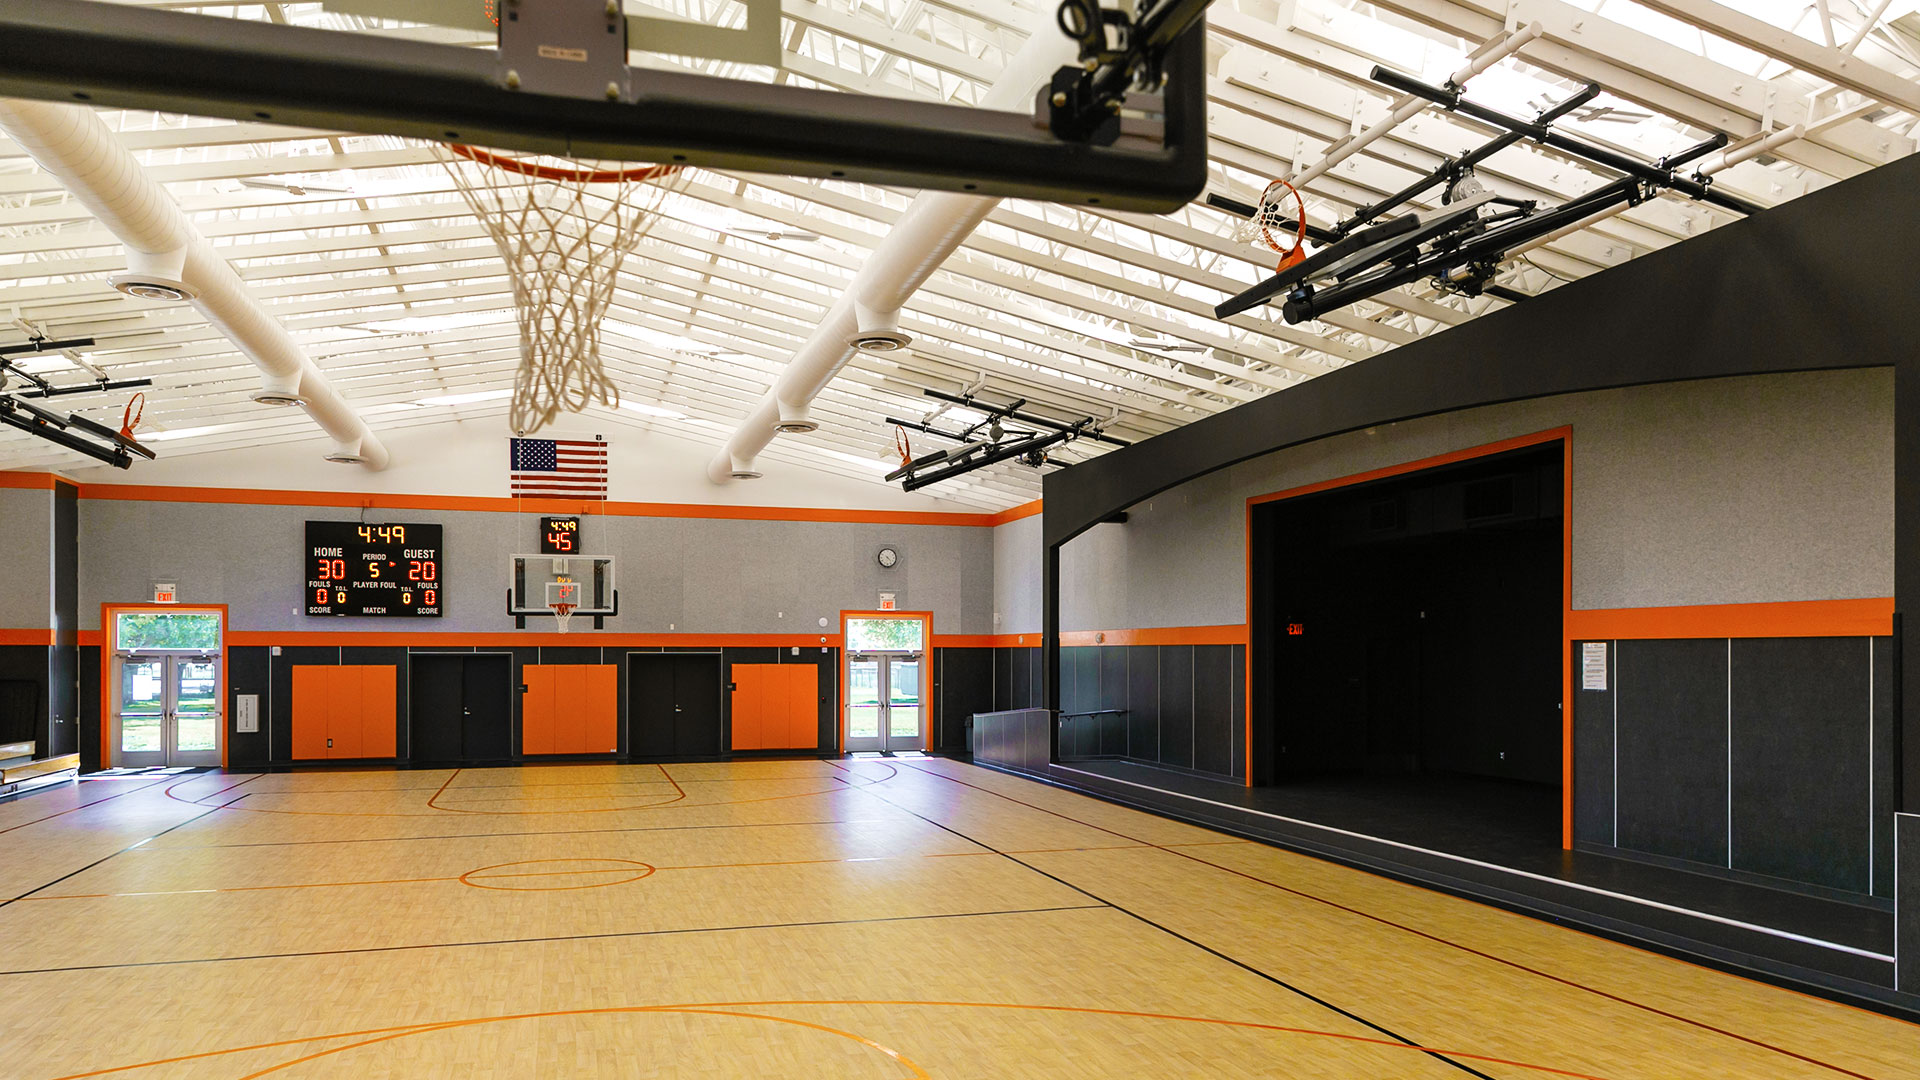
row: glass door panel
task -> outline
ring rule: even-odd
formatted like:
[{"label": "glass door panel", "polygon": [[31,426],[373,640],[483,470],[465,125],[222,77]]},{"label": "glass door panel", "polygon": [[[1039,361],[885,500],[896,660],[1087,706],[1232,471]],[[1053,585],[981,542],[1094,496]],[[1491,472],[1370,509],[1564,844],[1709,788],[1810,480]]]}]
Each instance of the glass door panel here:
[{"label": "glass door panel", "polygon": [[883,749],[881,734],[882,704],[881,681],[882,658],[854,656],[849,658],[847,670],[847,709],[845,747],[848,751],[877,751]]},{"label": "glass door panel", "polygon": [[217,660],[170,657],[173,702],[169,748],[169,765],[219,765],[220,695]]},{"label": "glass door panel", "polygon": [[887,751],[924,749],[921,691],[921,657],[894,656],[888,658],[887,685],[888,724]]},{"label": "glass door panel", "polygon": [[167,691],[167,657],[138,658],[130,656],[121,662],[118,712],[120,764],[131,766],[161,765],[165,763],[164,726]]},{"label": "glass door panel", "polygon": [[175,766],[216,766],[220,765],[221,693],[218,659],[205,657],[131,654],[118,657],[117,752],[113,764],[126,767]]}]

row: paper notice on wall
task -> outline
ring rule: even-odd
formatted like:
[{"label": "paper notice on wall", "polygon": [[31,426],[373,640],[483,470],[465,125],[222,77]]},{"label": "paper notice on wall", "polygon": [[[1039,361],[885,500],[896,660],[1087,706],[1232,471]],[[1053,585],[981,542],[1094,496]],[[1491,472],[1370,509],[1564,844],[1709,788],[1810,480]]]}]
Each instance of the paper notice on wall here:
[{"label": "paper notice on wall", "polygon": [[1606,691],[1607,687],[1607,642],[1589,642],[1582,645],[1582,690]]}]

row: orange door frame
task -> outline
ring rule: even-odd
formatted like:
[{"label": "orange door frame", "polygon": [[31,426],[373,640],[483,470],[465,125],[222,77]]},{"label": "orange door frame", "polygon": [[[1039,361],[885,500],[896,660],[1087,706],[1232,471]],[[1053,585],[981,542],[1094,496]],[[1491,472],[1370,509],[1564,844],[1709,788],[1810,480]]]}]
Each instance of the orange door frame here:
[{"label": "orange door frame", "polygon": [[218,614],[220,621],[220,660],[218,677],[219,697],[219,738],[222,769],[227,766],[229,754],[228,721],[228,604],[159,604],[147,602],[102,603],[100,628],[101,654],[100,679],[100,760],[102,769],[112,768],[113,718],[117,713],[118,687],[111,678],[112,661],[117,649],[114,615],[119,612],[136,611],[158,611]]},{"label": "orange door frame", "polygon": [[[1573,769],[1571,625],[1571,572],[1573,427],[1564,426],[1386,467],[1247,498],[1244,526],[1244,581],[1249,651],[1251,647],[1251,512],[1256,505],[1293,498],[1554,442],[1562,443],[1563,472],[1562,511],[1562,618],[1559,645],[1562,667],[1562,696],[1560,706],[1562,734],[1562,848],[1572,849]],[[1244,759],[1247,766],[1246,786],[1252,787],[1252,718],[1251,673],[1253,658],[1249,654],[1245,675]]]},{"label": "orange door frame", "polygon": [[[925,663],[931,665],[933,647],[933,613],[929,611],[875,611],[843,609],[840,613],[840,642],[841,656],[837,662],[836,693],[835,755],[844,753],[846,717],[845,712],[845,678],[848,659],[851,651],[848,645],[847,625],[850,618],[916,619],[922,623],[922,653]],[[932,684],[931,677],[922,677],[923,724],[930,725],[932,720],[932,703],[927,690]]]}]

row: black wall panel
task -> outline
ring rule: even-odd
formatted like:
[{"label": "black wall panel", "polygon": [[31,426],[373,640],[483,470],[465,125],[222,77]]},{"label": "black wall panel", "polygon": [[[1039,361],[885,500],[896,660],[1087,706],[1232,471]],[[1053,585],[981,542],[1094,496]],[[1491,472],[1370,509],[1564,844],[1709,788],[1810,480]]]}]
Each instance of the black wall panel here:
[{"label": "black wall panel", "polygon": [[1030,708],[1035,696],[1035,687],[1033,676],[1032,650],[1023,648],[1007,649],[1010,672],[1010,696],[1004,707],[1008,710]]},{"label": "black wall panel", "polygon": [[1194,768],[1194,646],[1161,646],[1159,703],[1161,722],[1161,743],[1160,762],[1185,768]]},{"label": "black wall panel", "polygon": [[1920,994],[1920,814],[1902,813],[1897,815],[1895,825],[1896,843],[1895,847],[1896,875],[1901,887],[1896,900],[1895,934],[1897,963],[1896,988],[1907,993]]},{"label": "black wall panel", "polygon": [[936,650],[938,702],[936,737],[930,747],[941,752],[968,752],[966,732],[972,714],[994,711],[995,649],[949,647]]},{"label": "black wall panel", "polygon": [[1006,648],[996,648],[992,650],[993,656],[993,680],[992,703],[989,711],[1004,711],[1012,708],[1013,696],[1013,663],[1012,658],[1014,650]]},{"label": "black wall panel", "polygon": [[[269,648],[265,646],[231,646],[227,649],[228,727],[228,768],[245,769],[264,767],[270,760],[268,743],[271,720],[270,715]],[[259,730],[249,733],[235,731],[238,710],[235,701],[241,695],[257,695],[257,715]],[[397,716],[405,720],[404,704]]]},{"label": "black wall panel", "polygon": [[[86,645],[78,647],[78,682],[77,695],[79,743],[78,749],[81,756],[81,771],[86,772],[96,771],[104,767],[99,759],[101,693],[100,680],[101,646]],[[266,703],[263,697],[263,728],[266,721],[264,714]]]},{"label": "black wall panel", "polygon": [[1161,734],[1159,698],[1161,649],[1158,645],[1126,646],[1128,657],[1128,755],[1139,760],[1156,762],[1161,760]]},{"label": "black wall panel", "polygon": [[1242,779],[1246,779],[1246,702],[1247,650],[1245,645],[1234,645],[1230,647],[1232,659],[1230,674],[1230,713],[1229,734],[1231,775]]},{"label": "black wall panel", "polygon": [[1620,641],[1619,672],[1627,682],[1617,699],[1618,733],[1619,844],[1624,848],[1725,867],[1728,853],[1727,640]]},{"label": "black wall panel", "polygon": [[1611,845],[1615,844],[1614,797],[1614,691],[1616,684],[1615,663],[1619,651],[1612,642],[1603,643],[1607,648],[1607,690],[1581,690],[1582,641],[1571,645],[1575,688],[1573,706],[1574,772],[1573,778],[1574,840],[1580,843]]},{"label": "black wall panel", "polygon": [[69,483],[53,484],[51,574],[54,645],[49,658],[49,720],[47,756],[70,754],[76,750],[79,736],[77,721],[78,665],[77,636],[80,628],[78,599],[79,529],[78,490]]},{"label": "black wall panel", "polygon": [[1233,735],[1231,686],[1232,662],[1231,645],[1198,645],[1193,647],[1192,719],[1193,725],[1193,768],[1209,773],[1230,774],[1232,770],[1232,752],[1230,742]]},{"label": "black wall panel", "polygon": [[47,745],[48,710],[49,646],[43,645],[0,645],[0,742],[34,741],[36,757]]},{"label": "black wall panel", "polygon": [[1096,649],[1099,679],[1099,694],[1092,707],[1102,710],[1121,710],[1116,712],[1103,711],[1096,719],[1099,733],[1096,752],[1103,756],[1122,756],[1128,753],[1129,672],[1128,667],[1130,652],[1126,647],[1115,646]]},{"label": "black wall panel", "polygon": [[1871,725],[1870,638],[1758,638],[1731,642],[1731,863],[1737,869],[1863,893],[1870,891],[1868,822]]},{"label": "black wall panel", "polygon": [[1891,898],[1894,892],[1894,814],[1899,808],[1900,787],[1898,742],[1896,736],[1896,684],[1894,678],[1895,655],[1892,637],[1873,638],[1872,677],[1873,736],[1871,776],[1872,816],[1869,825],[1872,842],[1873,895]]}]

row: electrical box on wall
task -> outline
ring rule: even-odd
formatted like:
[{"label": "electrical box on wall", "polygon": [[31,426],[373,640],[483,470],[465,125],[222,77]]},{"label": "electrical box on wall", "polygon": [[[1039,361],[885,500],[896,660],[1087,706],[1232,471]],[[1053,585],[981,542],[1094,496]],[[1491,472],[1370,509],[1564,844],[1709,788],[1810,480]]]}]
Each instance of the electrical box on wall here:
[{"label": "electrical box on wall", "polygon": [[259,695],[246,694],[235,696],[235,732],[240,733],[257,733],[259,729],[258,708]]}]

